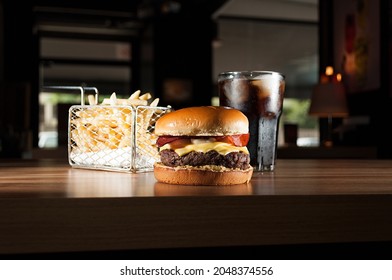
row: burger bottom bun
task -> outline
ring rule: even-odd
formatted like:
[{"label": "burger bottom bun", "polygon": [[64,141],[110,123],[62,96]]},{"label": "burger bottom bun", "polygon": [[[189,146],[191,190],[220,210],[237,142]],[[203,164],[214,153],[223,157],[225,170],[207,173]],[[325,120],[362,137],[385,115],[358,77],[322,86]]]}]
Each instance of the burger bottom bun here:
[{"label": "burger bottom bun", "polygon": [[253,193],[251,184],[247,184],[227,185],[216,186],[212,185],[184,185],[170,184],[158,182],[155,182],[154,187],[154,195],[157,196],[223,196],[221,195],[229,196],[233,196],[250,195]]},{"label": "burger bottom bun", "polygon": [[169,167],[159,163],[154,163],[154,175],[157,181],[164,183],[182,185],[234,185],[248,183],[253,175],[253,168],[251,167],[245,170],[224,168],[220,169],[210,167],[197,168],[189,166],[183,167]]}]

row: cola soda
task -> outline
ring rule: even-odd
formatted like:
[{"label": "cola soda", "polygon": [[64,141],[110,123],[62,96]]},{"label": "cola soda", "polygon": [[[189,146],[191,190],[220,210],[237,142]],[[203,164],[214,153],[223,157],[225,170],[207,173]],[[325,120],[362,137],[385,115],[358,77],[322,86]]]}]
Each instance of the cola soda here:
[{"label": "cola soda", "polygon": [[246,115],[249,121],[249,128],[250,138],[247,147],[250,153],[251,163],[255,171],[273,171],[275,167],[277,148],[279,126],[279,122],[282,110],[285,86],[285,78],[281,73],[270,71],[240,71],[236,72],[223,72],[218,75],[218,89],[220,106],[228,106],[238,109]]}]

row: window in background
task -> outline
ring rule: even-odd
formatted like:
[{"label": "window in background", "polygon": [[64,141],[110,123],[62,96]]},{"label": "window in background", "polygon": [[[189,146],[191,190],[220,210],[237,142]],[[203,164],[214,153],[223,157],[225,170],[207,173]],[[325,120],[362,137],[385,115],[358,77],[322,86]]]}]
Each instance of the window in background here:
[{"label": "window in background", "polygon": [[[54,38],[42,37],[40,41],[40,86],[82,86],[97,87],[99,91],[99,99],[101,100],[114,92],[120,97],[130,95],[131,69],[131,44],[128,42],[101,40],[94,40],[67,38]],[[44,91],[39,94],[40,113],[39,124],[39,140],[38,144],[40,148],[53,148],[66,145],[67,135],[68,110],[71,105],[80,104],[80,92],[57,92],[55,91],[49,92]]]},{"label": "window in background", "polygon": [[297,135],[296,146],[319,146],[319,132],[318,119],[310,116],[308,114],[310,103],[310,99],[285,98],[283,106],[283,112],[281,120],[281,132],[280,134],[284,136],[280,138],[280,145],[286,145],[289,143],[285,143],[284,138],[285,134],[284,125],[290,125],[294,124],[297,129]]},{"label": "window in background", "polygon": [[219,44],[215,44],[214,51],[213,80],[216,81],[219,72],[225,71],[248,70],[268,70],[280,72],[285,75],[286,87],[282,118],[280,123],[281,127],[279,135],[278,146],[285,146],[283,124],[296,124],[298,128],[298,138],[296,142],[297,146],[317,146],[319,142],[318,120],[308,115],[311,94],[313,87],[318,81],[318,22],[310,22],[275,20],[264,20],[240,18],[220,17],[217,19],[219,38]]}]

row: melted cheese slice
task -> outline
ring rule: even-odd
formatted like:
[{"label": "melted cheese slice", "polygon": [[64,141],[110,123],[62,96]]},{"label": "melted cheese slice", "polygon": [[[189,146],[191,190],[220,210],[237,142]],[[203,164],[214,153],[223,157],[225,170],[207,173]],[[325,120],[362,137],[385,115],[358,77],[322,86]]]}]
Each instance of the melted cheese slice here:
[{"label": "melted cheese slice", "polygon": [[[199,143],[186,145],[186,146],[181,148],[175,149],[173,150],[180,156],[182,156],[191,152],[192,151],[201,152],[205,153],[209,151],[214,150],[216,151],[220,154],[225,155],[232,152],[239,152],[241,151],[247,154],[249,154],[247,147],[238,147],[227,143],[221,142],[209,142],[207,143]],[[171,149],[170,143],[166,144],[160,148],[160,150]]]}]

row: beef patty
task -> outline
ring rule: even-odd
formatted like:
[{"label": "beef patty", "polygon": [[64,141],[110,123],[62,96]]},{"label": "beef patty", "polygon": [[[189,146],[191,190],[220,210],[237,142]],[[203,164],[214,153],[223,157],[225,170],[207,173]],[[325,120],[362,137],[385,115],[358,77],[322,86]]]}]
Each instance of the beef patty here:
[{"label": "beef patty", "polygon": [[244,170],[249,168],[250,159],[249,155],[242,152],[232,152],[226,155],[222,155],[217,152],[213,150],[209,151],[206,153],[193,151],[185,155],[180,156],[172,150],[167,149],[160,151],[161,162],[165,165],[172,167],[188,165],[192,166],[215,165],[223,166],[229,168],[238,168]]}]

